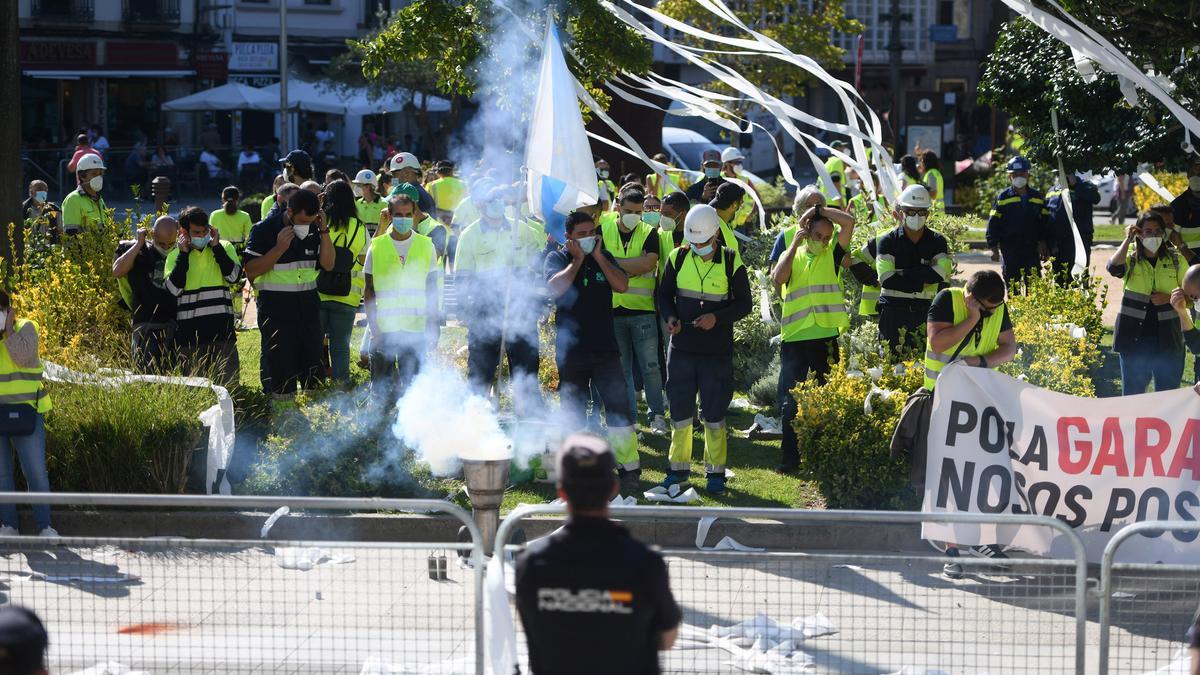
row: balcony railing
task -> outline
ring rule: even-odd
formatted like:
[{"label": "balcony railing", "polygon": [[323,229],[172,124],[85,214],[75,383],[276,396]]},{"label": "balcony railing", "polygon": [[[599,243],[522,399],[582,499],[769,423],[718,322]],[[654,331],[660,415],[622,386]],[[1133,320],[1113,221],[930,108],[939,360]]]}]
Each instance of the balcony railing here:
[{"label": "balcony railing", "polygon": [[90,23],[94,18],[94,0],[31,0],[31,16],[36,19],[48,21]]},{"label": "balcony railing", "polygon": [[126,23],[139,24],[176,25],[180,23],[180,0],[123,0],[123,18]]}]

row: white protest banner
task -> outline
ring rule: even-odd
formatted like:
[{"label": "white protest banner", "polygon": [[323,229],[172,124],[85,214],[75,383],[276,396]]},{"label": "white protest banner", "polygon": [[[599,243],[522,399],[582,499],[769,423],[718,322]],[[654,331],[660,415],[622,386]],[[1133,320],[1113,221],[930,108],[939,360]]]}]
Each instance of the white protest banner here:
[{"label": "white protest banner", "polygon": [[[1195,520],[1200,517],[1200,398],[1192,388],[1107,399],[1080,398],[1048,391],[991,370],[952,364],[942,371],[936,386],[930,425],[923,511],[932,513],[963,512],[999,514],[1031,513],[1058,517],[1072,527],[1086,545],[1089,562],[1098,562],[1109,539],[1125,524],[1148,520]],[[1072,557],[1070,542],[1046,527],[923,523],[922,538],[962,545],[996,544],[1017,546],[1037,554]],[[1119,562],[1194,562],[1200,558],[1197,532],[1175,532],[1136,537],[1118,549]]]}]

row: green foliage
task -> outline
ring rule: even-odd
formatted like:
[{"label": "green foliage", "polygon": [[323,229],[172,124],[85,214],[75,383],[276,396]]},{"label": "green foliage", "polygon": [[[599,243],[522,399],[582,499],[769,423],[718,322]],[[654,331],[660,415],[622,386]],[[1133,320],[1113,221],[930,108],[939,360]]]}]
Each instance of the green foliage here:
[{"label": "green foliage", "polygon": [[250,214],[252,222],[258,222],[260,218],[262,202],[269,196],[265,193],[255,193],[243,197],[238,208]]},{"label": "green foliage", "polygon": [[748,389],[749,400],[756,405],[774,410],[777,406],[777,390],[781,369],[780,357],[777,353],[760,378]]},{"label": "green foliage", "polygon": [[53,411],[46,416],[48,470],[54,491],[81,492],[181,493],[185,487],[194,451],[200,448],[207,434],[197,415],[215,403],[215,395],[209,389],[159,384],[130,384],[117,387],[48,383],[46,387],[53,403]]},{"label": "green foliage", "polygon": [[788,195],[787,188],[782,176],[778,176],[773,183],[756,186],[757,193],[763,205],[764,209],[786,209],[790,210],[791,204],[791,200]]},{"label": "green foliage", "polygon": [[[752,3],[733,4],[732,8],[742,22],[779,43],[792,52],[809,57],[826,67],[842,67],[845,52],[830,41],[832,33],[858,34],[864,30],[863,23],[846,17],[842,0],[829,0],[812,4],[811,9],[786,0],[758,0]],[[710,55],[717,63],[731,67],[769,94],[778,97],[805,96],[805,85],[813,79],[807,72],[785,61],[761,56],[746,56],[727,53]],[[663,0],[657,4],[658,11],[700,30],[725,36],[736,30],[729,22],[713,13],[695,0]],[[711,49],[729,49],[724,46],[681,33],[677,39],[683,44]],[[716,90],[739,95],[723,83],[712,83]],[[745,109],[746,103],[735,103],[733,107]],[[750,37],[738,31],[738,37]]]},{"label": "green foliage", "polygon": [[[1021,17],[1005,23],[986,62],[978,89],[980,101],[997,107],[1010,114],[1014,125],[1027,139],[1023,152],[1035,162],[1047,163],[1060,156],[1070,169],[1099,169],[1107,166],[1120,170],[1131,170],[1142,158],[1169,158],[1181,163],[1185,159],[1179,148],[1183,133],[1166,108],[1150,96],[1142,93],[1140,106],[1131,108],[1120,91],[1117,77],[1096,67],[1098,80],[1086,84],[1073,65],[1069,48]],[[1182,16],[1191,16],[1192,10],[1183,10],[1183,2],[1144,0],[1140,2],[1064,2],[1077,18],[1115,40],[1135,64],[1156,63],[1160,73],[1167,73],[1179,87],[1172,95],[1178,100],[1187,100],[1200,92],[1196,85],[1200,70],[1200,60],[1194,54],[1194,28],[1189,21],[1162,25],[1159,7],[1170,5]],[[1050,110],[1057,109],[1060,133],[1054,134]],[[1180,65],[1181,46],[1163,50],[1163,44],[1181,45],[1190,56]],[[1144,40],[1129,39],[1132,34],[1149,32]],[[1146,31],[1147,24],[1160,27]]]}]

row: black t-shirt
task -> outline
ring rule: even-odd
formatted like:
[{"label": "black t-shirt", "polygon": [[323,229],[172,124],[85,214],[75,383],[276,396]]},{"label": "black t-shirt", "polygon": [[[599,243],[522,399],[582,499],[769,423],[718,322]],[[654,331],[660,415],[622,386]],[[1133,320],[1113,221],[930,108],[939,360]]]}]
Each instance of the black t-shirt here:
[{"label": "black t-shirt", "polygon": [[[954,324],[954,315],[952,295],[948,289],[938,293],[931,304],[928,314],[928,321]],[[1001,333],[1013,329],[1006,304],[1004,307],[1004,314],[1001,324]],[[982,319],[974,331],[982,331]]]},{"label": "black t-shirt", "polygon": [[[176,299],[164,286],[164,268],[166,257],[151,245],[147,243],[138,254],[131,269],[126,278],[132,292],[133,305],[131,309],[135,325],[147,323],[165,324],[175,319],[176,307]],[[118,244],[116,256],[121,257],[136,243],[133,241],[123,241]]]},{"label": "black t-shirt", "polygon": [[1187,633],[1187,641],[1190,649],[1200,649],[1200,617],[1198,617]]},{"label": "black t-shirt", "polygon": [[[659,241],[657,230],[652,230],[647,237],[639,253],[630,252],[637,256],[644,256],[652,253],[661,256]],[[624,316],[654,314],[654,310],[636,310],[623,307],[615,307],[613,311],[615,316]],[[626,232],[622,231],[618,228],[623,247],[628,247],[629,243],[632,239],[634,231]]]},{"label": "black t-shirt", "polygon": [[[566,360],[573,351],[592,352],[617,352],[618,348],[613,326],[612,289],[598,263],[588,254],[569,289],[556,299],[556,347],[558,360]],[[571,265],[572,257],[564,247],[546,256],[545,277],[547,281]],[[608,251],[602,251],[610,263],[616,266],[616,261]]]},{"label": "black t-shirt", "polygon": [[[279,231],[285,226],[285,211],[273,209],[265,219],[254,225],[251,229],[246,247],[244,263],[254,258],[265,254],[274,248]],[[302,240],[297,237],[291,243],[288,249],[276,262],[276,266],[294,263],[310,263],[314,268],[318,268],[321,237],[314,222],[311,226],[307,237]],[[297,292],[264,290],[259,292],[259,308],[270,307],[272,312],[279,307],[318,307],[320,302],[315,286],[310,290]]]},{"label": "black t-shirt", "polygon": [[669,588],[667,568],[661,556],[643,544],[631,538],[624,528],[606,519],[572,517],[563,528],[531,544],[515,565],[516,603],[528,641],[530,669],[537,675],[560,673],[573,675],[652,674],[660,672],[657,653],[661,633],[676,628],[683,616]]}]

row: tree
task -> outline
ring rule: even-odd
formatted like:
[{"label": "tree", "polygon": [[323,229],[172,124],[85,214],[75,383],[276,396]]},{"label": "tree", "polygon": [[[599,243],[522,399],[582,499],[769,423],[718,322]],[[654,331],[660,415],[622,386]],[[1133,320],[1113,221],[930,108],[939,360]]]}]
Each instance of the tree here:
[{"label": "tree", "polygon": [[23,227],[23,215],[20,208],[22,200],[21,184],[22,180],[21,137],[20,68],[16,46],[18,42],[18,3],[6,3],[0,11],[0,42],[8,46],[0,55],[0,90],[7,91],[10,98],[0,108],[0,147],[6,148],[0,162],[0,254],[10,260],[9,224],[13,225],[18,234]]},{"label": "tree", "polygon": [[[1183,139],[1182,126],[1152,96],[1142,93],[1138,107],[1131,107],[1121,93],[1117,77],[1097,69],[1098,80],[1086,84],[1073,65],[1070,49],[1021,17],[1005,23],[985,64],[978,91],[980,100],[1006,111],[1027,141],[1024,153],[1037,162],[1053,162],[1060,157],[1071,168],[1131,170],[1139,161],[1164,159],[1177,164],[1186,161],[1178,145]],[[1114,43],[1136,64],[1152,66],[1156,72],[1167,75],[1177,87],[1172,95],[1179,101],[1195,100],[1200,91],[1200,60],[1194,52],[1196,17],[1189,14],[1187,0],[1149,0],[1116,2],[1111,0],[1062,3],[1072,15]],[[1054,134],[1050,110],[1056,110],[1061,133]]]},{"label": "tree", "polygon": [[[858,34],[865,29],[861,22],[846,17],[842,0],[816,0],[810,13],[794,0],[744,0],[728,3],[742,22],[776,41],[794,53],[809,56],[827,68],[842,66],[845,51],[831,42],[831,33]],[[741,73],[765,92],[780,98],[803,96],[806,85],[812,78],[807,72],[787,62],[766,56],[713,55],[709,56]],[[732,27],[727,21],[709,11],[695,0],[663,0],[656,6],[660,12],[687,24],[711,33],[728,35]],[[679,39],[682,44],[721,49],[711,43],[682,34]],[[716,91],[738,94],[722,83],[714,82],[706,86]]]}]

